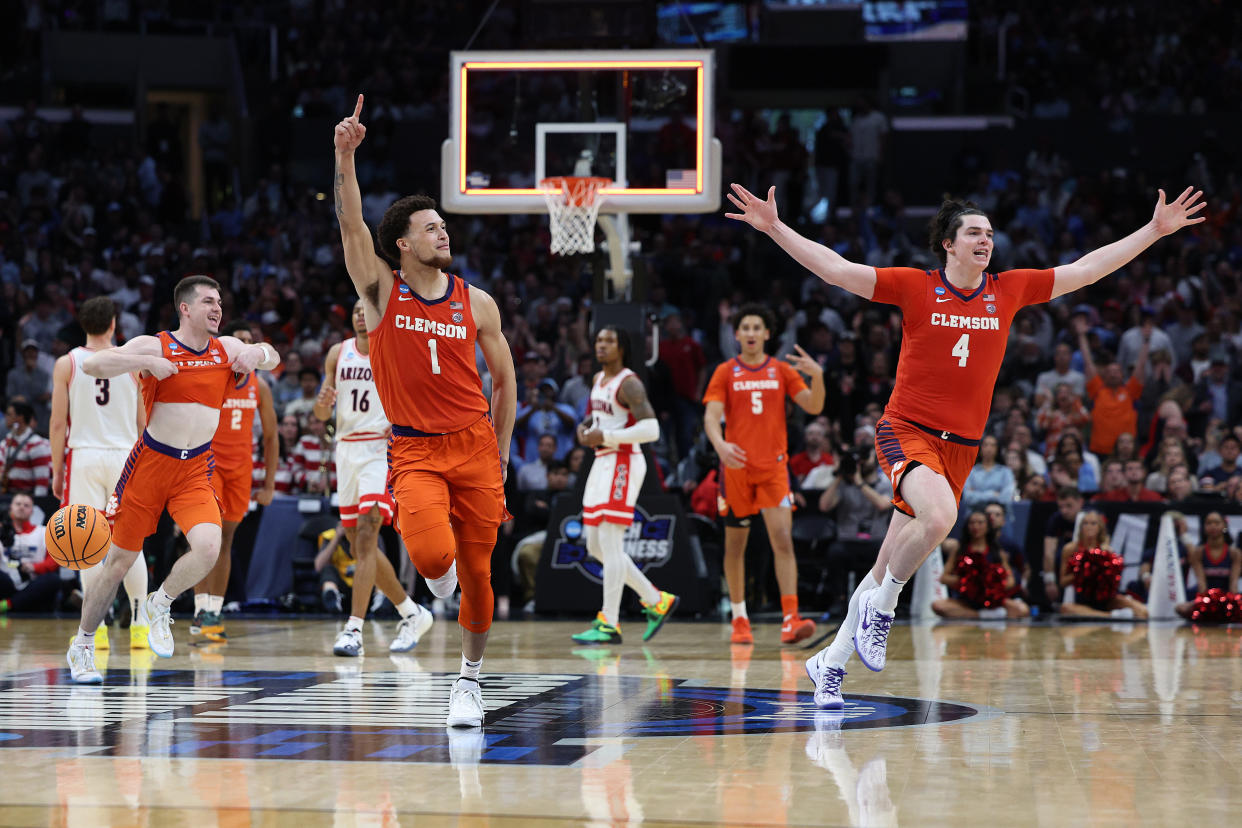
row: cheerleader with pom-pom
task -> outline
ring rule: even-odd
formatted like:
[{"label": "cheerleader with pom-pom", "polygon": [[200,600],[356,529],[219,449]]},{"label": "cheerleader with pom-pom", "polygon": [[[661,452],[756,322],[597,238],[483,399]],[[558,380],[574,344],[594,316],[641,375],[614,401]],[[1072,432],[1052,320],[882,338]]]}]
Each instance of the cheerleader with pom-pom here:
[{"label": "cheerleader with pom-pom", "polygon": [[1225,519],[1219,512],[1211,512],[1203,518],[1203,544],[1190,549],[1188,563],[1195,577],[1198,593],[1196,598],[1178,605],[1177,612],[1181,616],[1199,623],[1223,623],[1238,620],[1226,616],[1234,614],[1225,609],[1231,604],[1242,605],[1242,597],[1236,594],[1238,581],[1242,573],[1242,550],[1230,543]]},{"label": "cheerleader with pom-pom", "polygon": [[1074,538],[1063,548],[1059,581],[1062,588],[1071,586],[1075,588],[1074,600],[1061,604],[1061,613],[1071,616],[1128,619],[1145,619],[1147,615],[1146,607],[1131,596],[1118,592],[1124,563],[1122,557],[1112,552],[1104,516],[1094,509],[1083,512]]},{"label": "cheerleader with pom-pom", "polygon": [[1020,618],[1029,616],[1029,607],[1019,598],[1011,596],[1015,581],[1008,555],[1001,547],[997,533],[983,511],[975,510],[968,515],[963,543],[950,549],[948,560],[940,580],[956,592],[956,597],[933,601],[932,608],[935,613],[945,618],[981,618],[985,619]]}]

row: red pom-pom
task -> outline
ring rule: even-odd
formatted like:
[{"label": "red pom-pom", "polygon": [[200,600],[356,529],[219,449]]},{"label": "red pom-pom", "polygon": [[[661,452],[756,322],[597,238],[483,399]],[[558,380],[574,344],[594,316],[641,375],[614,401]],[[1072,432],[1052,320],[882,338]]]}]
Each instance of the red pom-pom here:
[{"label": "red pom-pom", "polygon": [[1217,588],[1213,588],[1201,593],[1194,600],[1190,619],[1196,623],[1205,624],[1237,623],[1242,621],[1242,596],[1237,593],[1230,593]]},{"label": "red pom-pom", "polygon": [[1123,557],[1099,548],[1088,550],[1078,550],[1071,559],[1070,569],[1074,577],[1075,591],[1080,600],[1097,606],[1107,604],[1115,597],[1119,589],[1124,563]]},{"label": "red pom-pom", "polygon": [[959,557],[956,569],[959,579],[958,591],[963,600],[985,609],[1002,606],[1009,592],[1005,586],[1006,574],[1004,566],[1000,564],[987,563],[986,557],[968,553]]}]

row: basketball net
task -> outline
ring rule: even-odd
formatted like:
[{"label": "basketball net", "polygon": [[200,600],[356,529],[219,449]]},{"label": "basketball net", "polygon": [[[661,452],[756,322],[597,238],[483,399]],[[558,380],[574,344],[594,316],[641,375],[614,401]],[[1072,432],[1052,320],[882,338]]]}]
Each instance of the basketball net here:
[{"label": "basketball net", "polygon": [[600,203],[596,197],[599,190],[611,184],[611,179],[599,177],[583,177],[558,176],[543,179],[539,184],[548,208],[551,236],[551,253],[558,255],[571,255],[581,253],[592,253],[595,249],[594,234]]}]

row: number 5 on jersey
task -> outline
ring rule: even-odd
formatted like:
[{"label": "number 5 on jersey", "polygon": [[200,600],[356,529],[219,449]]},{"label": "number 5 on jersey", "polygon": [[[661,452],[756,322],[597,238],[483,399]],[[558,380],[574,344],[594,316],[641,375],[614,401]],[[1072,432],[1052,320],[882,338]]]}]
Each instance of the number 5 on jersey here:
[{"label": "number 5 on jersey", "polygon": [[969,347],[970,334],[966,333],[961,335],[951,352],[953,356],[958,358],[958,367],[965,367],[970,354]]}]

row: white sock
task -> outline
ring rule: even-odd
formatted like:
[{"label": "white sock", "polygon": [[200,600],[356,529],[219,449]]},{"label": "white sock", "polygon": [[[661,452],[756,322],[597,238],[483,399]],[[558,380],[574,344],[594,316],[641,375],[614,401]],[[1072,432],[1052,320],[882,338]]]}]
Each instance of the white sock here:
[{"label": "white sock", "polygon": [[732,618],[736,619],[740,618],[744,619],[748,619],[746,604],[744,600],[739,602],[731,602],[731,610]]},{"label": "white sock", "polygon": [[84,646],[90,649],[94,650],[94,632],[88,632],[79,627],[75,642],[75,646]]},{"label": "white sock", "polygon": [[206,593],[196,593],[194,596],[195,613],[208,611],[210,596]]},{"label": "white sock", "polygon": [[345,629],[349,629],[360,632],[363,625],[363,619],[357,616],[350,615],[345,625]]},{"label": "white sock", "polygon": [[872,599],[872,605],[881,612],[890,614],[894,612],[901,591],[905,585],[907,581],[898,579],[894,576],[890,568],[886,568],[886,574],[875,595]]},{"label": "white sock", "polygon": [[446,599],[452,596],[457,586],[457,578],[456,561],[454,560],[445,574],[438,578],[430,579],[425,579],[431,592],[436,598]]},{"label": "white sock", "polygon": [[218,614],[222,612],[224,597],[223,595],[209,595],[208,610],[211,612]]},{"label": "white sock", "polygon": [[408,595],[396,608],[403,619],[408,619],[417,614],[419,610],[418,606]]},{"label": "white sock", "polygon": [[140,550],[133,563],[124,576],[123,583],[131,605],[132,618],[136,618],[138,605],[146,596],[148,592],[148,578],[147,563],[144,555]]},{"label": "white sock", "polygon": [[623,542],[625,527],[615,524],[603,523],[598,527],[596,535],[598,541],[603,562],[603,600],[602,613],[606,622],[615,627],[619,622],[619,609],[626,578],[625,567]]},{"label": "white sock", "polygon": [[478,681],[482,661],[482,657],[476,662],[469,661],[463,652],[462,657],[460,675],[462,677]]},{"label": "white sock", "polygon": [[152,595],[152,601],[158,606],[164,608],[169,608],[173,602],[174,597],[169,595],[165,590],[162,584]]},{"label": "white sock", "polygon": [[829,666],[839,669],[843,669],[849,658],[855,652],[854,635],[857,624],[859,599],[862,593],[879,586],[869,570],[856,588],[850,599],[846,616],[839,629],[833,642],[826,650],[825,663]]}]

